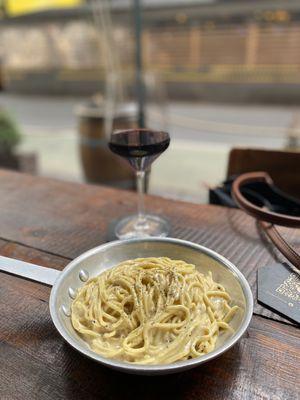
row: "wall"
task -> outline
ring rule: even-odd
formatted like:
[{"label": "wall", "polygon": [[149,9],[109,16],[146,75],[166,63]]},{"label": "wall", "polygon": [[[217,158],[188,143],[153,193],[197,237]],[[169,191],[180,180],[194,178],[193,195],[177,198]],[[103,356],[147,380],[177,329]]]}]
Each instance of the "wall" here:
[{"label": "wall", "polygon": [[[218,98],[218,86],[222,92],[231,84],[231,91],[238,93],[245,88],[245,94],[241,98],[252,99],[265,93],[263,97],[272,99],[274,91],[280,96],[282,86],[284,98],[288,99],[290,90],[292,101],[299,101],[292,85],[300,85],[300,23],[259,25],[253,22],[243,25],[239,24],[223,26],[199,26],[171,25],[167,27],[146,27],[142,38],[145,69],[158,77],[169,89],[169,95],[183,99],[197,98],[197,90],[202,90],[200,98],[206,97],[207,89]],[[36,23],[30,26],[20,25],[0,27],[0,54],[5,83],[7,90],[20,91],[66,93],[74,94],[81,93],[92,94],[93,89],[103,87],[99,82],[104,80],[104,72],[107,59],[107,51],[103,37],[97,32],[92,23],[84,20]],[[129,85],[134,67],[134,44],[131,33],[123,25],[114,30],[115,49],[108,49],[119,58],[124,81]],[[248,88],[252,85],[256,86],[251,91],[247,97]]]}]

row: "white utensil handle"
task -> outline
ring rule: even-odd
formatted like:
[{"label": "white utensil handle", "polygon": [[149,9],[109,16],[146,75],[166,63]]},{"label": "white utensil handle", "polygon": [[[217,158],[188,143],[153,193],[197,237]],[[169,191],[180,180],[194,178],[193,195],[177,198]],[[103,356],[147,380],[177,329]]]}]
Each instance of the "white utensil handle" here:
[{"label": "white utensil handle", "polygon": [[50,268],[40,266],[26,262],[6,257],[0,255],[0,271],[6,272],[22,277],[42,283],[52,286],[58,277],[61,271]]}]

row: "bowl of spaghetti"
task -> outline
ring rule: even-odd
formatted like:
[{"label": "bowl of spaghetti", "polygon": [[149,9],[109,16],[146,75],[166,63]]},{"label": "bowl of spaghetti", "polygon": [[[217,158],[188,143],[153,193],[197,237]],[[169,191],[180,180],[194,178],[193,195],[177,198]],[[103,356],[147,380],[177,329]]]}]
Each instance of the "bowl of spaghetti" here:
[{"label": "bowl of spaghetti", "polygon": [[[67,268],[64,279],[56,285],[56,298],[64,303],[68,302],[70,316],[57,312],[57,304],[50,303],[50,310],[56,327],[71,345],[87,356],[110,367],[130,373],[154,375],[172,373],[188,369],[204,363],[221,355],[237,342],[248,327],[253,312],[253,301],[250,287],[243,275],[231,262],[213,251],[197,244],[170,238],[147,238],[117,242],[112,242],[91,250],[74,260]],[[84,266],[88,278],[84,283],[78,279],[78,274]],[[72,299],[68,295],[70,287],[74,288]]]}]

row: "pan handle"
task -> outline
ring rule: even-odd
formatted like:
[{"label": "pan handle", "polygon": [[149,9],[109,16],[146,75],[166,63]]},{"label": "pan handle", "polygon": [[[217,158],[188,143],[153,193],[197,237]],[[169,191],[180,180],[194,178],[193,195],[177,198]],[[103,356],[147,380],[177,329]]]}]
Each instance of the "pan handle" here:
[{"label": "pan handle", "polygon": [[50,268],[40,266],[26,262],[6,257],[0,255],[0,271],[9,273],[32,280],[52,286],[58,277],[60,275],[61,271]]}]

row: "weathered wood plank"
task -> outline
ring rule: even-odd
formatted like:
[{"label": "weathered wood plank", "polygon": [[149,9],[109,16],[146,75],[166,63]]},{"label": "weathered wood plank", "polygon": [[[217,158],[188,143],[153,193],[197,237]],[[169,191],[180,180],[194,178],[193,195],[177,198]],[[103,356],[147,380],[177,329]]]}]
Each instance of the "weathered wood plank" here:
[{"label": "weathered wood plank", "polygon": [[[83,185],[42,178],[0,170],[0,210],[0,238],[13,241],[70,259],[74,258],[86,250],[107,241],[108,225],[112,220],[122,215],[134,212],[136,207],[136,194],[104,187],[88,185]],[[147,196],[146,202],[147,208],[153,212],[166,216],[172,224],[172,236],[192,241],[206,246],[222,254],[234,263],[243,272],[250,283],[254,294],[256,293],[256,272],[259,267],[277,260],[278,255],[271,246],[263,242],[254,220],[240,211],[226,208],[206,205],[199,206],[194,204],[163,199],[153,196]],[[288,229],[282,229],[286,236],[296,248],[300,249],[300,231]],[[257,304],[254,309],[259,314],[279,320],[289,322]]]},{"label": "weathered wood plank", "polygon": [[31,282],[1,273],[0,288],[0,398],[6,400],[20,399],[24,400],[73,399],[142,399],[164,398],[199,399],[236,400],[275,399],[296,400],[300,390],[297,366],[300,361],[299,343],[300,331],[291,326],[254,316],[249,329],[240,342],[221,357],[203,366],[176,376],[152,377],[139,377],[117,373],[88,360],[76,352],[60,338],[51,321],[47,301],[50,288]]}]

